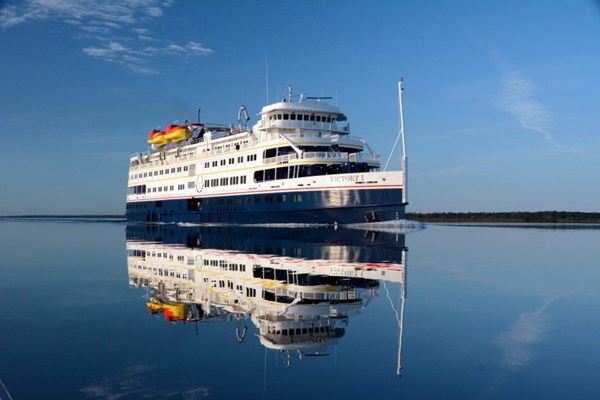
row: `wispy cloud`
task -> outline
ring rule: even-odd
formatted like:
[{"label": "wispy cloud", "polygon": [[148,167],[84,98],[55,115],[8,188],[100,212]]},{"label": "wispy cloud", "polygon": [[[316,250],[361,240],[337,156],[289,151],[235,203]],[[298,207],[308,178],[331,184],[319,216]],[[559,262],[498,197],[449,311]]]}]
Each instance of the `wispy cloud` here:
[{"label": "wispy cloud", "polygon": [[507,331],[499,335],[495,339],[496,345],[501,349],[502,353],[501,365],[504,369],[514,371],[522,368],[531,362],[533,355],[533,346],[542,340],[545,334],[550,328],[549,319],[546,312],[551,303],[557,299],[557,297],[547,299],[538,308],[531,312],[522,313],[515,322],[511,325]]},{"label": "wispy cloud", "polygon": [[[75,27],[81,32],[81,39],[92,43],[82,49],[83,54],[96,59],[117,64],[135,73],[142,74],[156,74],[161,71],[157,68],[157,59],[164,56],[182,56],[189,57],[210,55],[215,51],[196,41],[189,41],[183,44],[174,43],[154,37],[150,29],[151,23],[163,16],[165,10],[173,4],[172,0],[26,0],[21,3],[13,4],[0,9],[0,29],[8,29],[35,21],[55,21]],[[149,41],[154,46],[148,46]]]},{"label": "wispy cloud", "polygon": [[491,56],[492,61],[500,73],[502,86],[501,93],[495,101],[495,105],[501,110],[511,114],[519,123],[523,128],[531,130],[541,134],[546,142],[557,147],[564,147],[556,141],[550,130],[553,116],[549,108],[535,98],[535,86],[534,81],[526,77],[520,72],[512,68],[493,51],[488,46],[488,52]]}]

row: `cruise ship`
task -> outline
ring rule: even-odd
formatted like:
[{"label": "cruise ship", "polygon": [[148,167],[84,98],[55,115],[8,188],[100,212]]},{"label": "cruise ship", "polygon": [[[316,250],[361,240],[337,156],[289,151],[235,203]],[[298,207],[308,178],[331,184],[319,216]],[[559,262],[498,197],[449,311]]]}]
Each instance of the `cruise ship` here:
[{"label": "cruise ship", "polygon": [[[273,239],[241,230],[211,230],[197,231],[171,225],[166,225],[157,230],[143,230],[131,225],[127,227],[127,257],[129,285],[147,290],[146,308],[148,312],[171,323],[196,324],[219,321],[235,325],[235,337],[240,343],[256,335],[260,344],[266,348],[281,353],[288,364],[295,358],[329,355],[344,336],[350,319],[363,313],[367,305],[379,296],[382,284],[400,285],[401,315],[397,315],[399,324],[403,319],[406,279],[406,250],[403,237],[393,238],[378,238],[373,242],[359,231],[323,230],[319,237],[305,238],[299,241],[292,240],[285,230],[279,230]],[[401,369],[398,347],[398,375]],[[231,243],[236,243],[236,250],[229,249]],[[243,238],[252,238],[245,244]]]},{"label": "cruise ship", "polygon": [[406,158],[402,111],[402,86],[400,81],[399,90],[402,144],[402,169],[395,171],[382,171],[380,158],[362,137],[352,135],[346,115],[322,97],[294,96],[289,86],[286,99],[261,108],[257,122],[252,126],[247,125],[250,118],[245,106],[239,107],[237,124],[225,125],[199,122],[169,125],[165,130],[153,129],[148,136],[148,152],[133,154],[130,159],[126,213],[128,222],[159,223],[218,223],[241,224],[272,223],[335,224],[366,223],[404,219],[406,204]]}]

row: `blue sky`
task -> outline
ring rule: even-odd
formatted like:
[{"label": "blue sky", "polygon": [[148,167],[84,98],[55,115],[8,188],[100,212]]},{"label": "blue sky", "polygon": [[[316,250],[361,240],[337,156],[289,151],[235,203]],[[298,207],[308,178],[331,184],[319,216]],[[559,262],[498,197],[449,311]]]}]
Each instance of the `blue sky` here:
[{"label": "blue sky", "polygon": [[175,120],[196,119],[198,107],[205,122],[235,123],[240,104],[245,104],[253,117],[266,102],[265,55],[268,60],[269,101],[282,97],[287,83],[292,84],[296,93],[331,96],[349,118],[353,135],[363,136],[386,160],[398,130],[397,79],[404,77],[404,106],[409,160],[409,211],[516,211],[555,210],[598,211],[600,200],[600,96],[600,3],[586,0],[562,1],[256,1],[28,0],[0,2],[0,127],[3,143],[0,159],[0,215],[36,213],[124,213],[129,154],[145,150],[147,131]]}]

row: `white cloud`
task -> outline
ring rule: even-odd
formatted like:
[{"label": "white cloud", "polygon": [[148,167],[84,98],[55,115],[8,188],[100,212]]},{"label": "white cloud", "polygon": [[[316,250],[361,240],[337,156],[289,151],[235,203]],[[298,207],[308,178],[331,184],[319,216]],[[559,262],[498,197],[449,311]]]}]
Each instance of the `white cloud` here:
[{"label": "white cloud", "polygon": [[[55,21],[75,27],[82,32],[80,39],[95,42],[83,48],[82,52],[86,55],[97,59],[118,64],[135,73],[144,74],[158,74],[158,57],[169,55],[194,56],[206,56],[213,53],[212,49],[205,47],[202,43],[191,41],[186,44],[168,44],[163,40],[154,38],[146,25],[164,15],[164,10],[172,5],[173,1],[149,0],[27,0],[0,9],[0,29],[6,29],[36,21]],[[138,41],[151,41],[165,45],[141,48]]]}]

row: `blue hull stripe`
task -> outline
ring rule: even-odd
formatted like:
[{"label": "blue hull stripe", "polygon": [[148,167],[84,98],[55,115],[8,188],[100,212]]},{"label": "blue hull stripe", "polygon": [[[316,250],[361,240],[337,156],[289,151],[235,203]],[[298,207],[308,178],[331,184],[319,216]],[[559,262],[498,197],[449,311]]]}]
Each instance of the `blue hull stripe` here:
[{"label": "blue hull stripe", "polygon": [[296,191],[203,198],[171,199],[128,203],[126,213],[129,222],[153,222],[170,223],[174,222],[195,223],[228,223],[239,224],[262,223],[358,223],[404,219],[405,204],[402,204],[402,189],[373,189],[367,190],[349,189],[347,190],[321,190],[300,192]]}]

